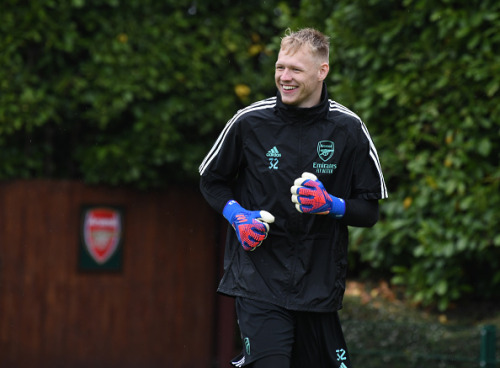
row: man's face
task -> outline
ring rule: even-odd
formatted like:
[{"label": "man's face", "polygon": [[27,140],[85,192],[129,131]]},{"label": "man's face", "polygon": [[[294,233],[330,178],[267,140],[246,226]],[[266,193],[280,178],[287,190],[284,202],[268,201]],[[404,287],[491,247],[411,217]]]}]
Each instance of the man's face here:
[{"label": "man's face", "polygon": [[323,80],[325,79],[329,69],[328,64],[315,58],[307,46],[303,46],[294,53],[281,49],[279,53],[275,71],[275,79],[276,85],[281,95],[283,103],[300,107],[311,107],[317,105],[320,101]]}]

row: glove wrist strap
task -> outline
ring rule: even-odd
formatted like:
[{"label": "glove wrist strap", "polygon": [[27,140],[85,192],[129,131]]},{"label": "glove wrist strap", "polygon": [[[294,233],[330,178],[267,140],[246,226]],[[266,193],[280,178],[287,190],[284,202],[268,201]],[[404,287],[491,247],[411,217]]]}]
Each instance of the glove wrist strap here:
[{"label": "glove wrist strap", "polygon": [[229,222],[232,224],[235,217],[237,213],[240,213],[244,211],[244,209],[239,203],[234,200],[229,200],[226,204],[224,208],[222,213],[223,215],[227,220]]},{"label": "glove wrist strap", "polygon": [[338,219],[343,217],[344,216],[346,207],[345,202],[343,199],[330,195],[332,202],[332,208],[329,214],[331,216]]}]

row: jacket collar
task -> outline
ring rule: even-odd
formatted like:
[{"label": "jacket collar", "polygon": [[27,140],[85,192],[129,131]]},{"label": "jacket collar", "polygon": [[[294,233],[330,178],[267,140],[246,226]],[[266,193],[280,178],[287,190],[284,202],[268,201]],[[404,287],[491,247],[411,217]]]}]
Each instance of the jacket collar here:
[{"label": "jacket collar", "polygon": [[310,122],[314,122],[319,119],[326,117],[326,115],[329,109],[328,96],[327,90],[325,81],[323,84],[320,103],[312,107],[308,108],[303,108],[285,104],[282,102],[281,95],[279,91],[277,93],[277,97],[276,112],[284,118],[284,119],[293,123],[300,122],[306,123]]}]

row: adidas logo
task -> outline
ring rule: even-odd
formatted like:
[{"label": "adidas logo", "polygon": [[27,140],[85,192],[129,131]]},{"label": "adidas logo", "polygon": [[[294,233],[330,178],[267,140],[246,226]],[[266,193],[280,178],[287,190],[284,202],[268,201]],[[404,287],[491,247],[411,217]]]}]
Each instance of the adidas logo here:
[{"label": "adidas logo", "polygon": [[275,145],[272,149],[267,152],[266,156],[269,157],[281,157],[281,155],[276,146]]}]

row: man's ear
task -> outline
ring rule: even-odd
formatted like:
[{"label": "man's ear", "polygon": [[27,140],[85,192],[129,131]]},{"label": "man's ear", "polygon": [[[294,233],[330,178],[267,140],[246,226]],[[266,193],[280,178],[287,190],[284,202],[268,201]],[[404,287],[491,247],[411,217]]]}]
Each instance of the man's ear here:
[{"label": "man's ear", "polygon": [[319,81],[323,81],[326,77],[328,75],[329,69],[329,64],[325,62],[326,63],[321,63],[320,67],[318,71],[318,79]]}]

